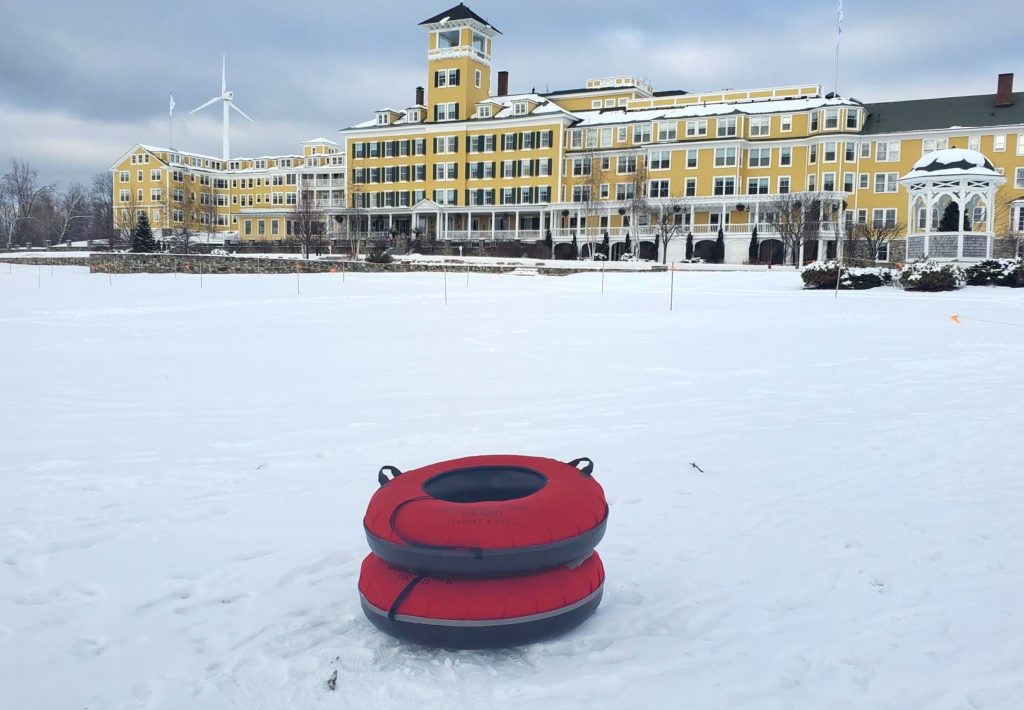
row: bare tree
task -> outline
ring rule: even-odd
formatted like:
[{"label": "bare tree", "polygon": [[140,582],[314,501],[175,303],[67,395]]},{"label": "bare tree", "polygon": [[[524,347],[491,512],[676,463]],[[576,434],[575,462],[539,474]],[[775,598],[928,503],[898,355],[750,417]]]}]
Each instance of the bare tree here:
[{"label": "bare tree", "polygon": [[364,223],[367,219],[366,201],[367,195],[364,183],[353,180],[349,180],[346,198],[346,207],[344,211],[344,228],[347,239],[355,246],[355,255],[359,255],[361,238],[368,230],[368,226],[364,229]]},{"label": "bare tree", "polygon": [[4,219],[5,235],[8,248],[14,244],[21,245],[25,243],[28,230],[28,222],[38,219],[35,213],[38,202],[55,188],[50,184],[39,185],[37,171],[26,161],[10,158],[10,170],[0,178],[4,199]]},{"label": "bare tree", "polygon": [[92,242],[103,242],[110,246],[114,238],[114,225],[115,217],[113,195],[113,177],[111,172],[104,172],[95,175],[90,183],[89,194],[89,209],[91,217],[88,239]]},{"label": "bare tree", "polygon": [[640,152],[635,152],[624,157],[629,178],[630,191],[625,207],[629,222],[627,233],[632,235],[635,247],[639,252],[639,236],[637,228],[650,218],[651,210],[651,205],[648,195],[649,174],[646,155]]},{"label": "bare tree", "polygon": [[781,193],[761,205],[762,222],[771,226],[783,243],[794,265],[798,265],[803,244],[817,235],[820,221],[820,196],[815,193]]},{"label": "bare tree", "polygon": [[846,239],[846,259],[852,266],[865,265],[873,265],[877,260],[877,256],[884,247],[888,254],[890,244],[903,236],[905,229],[904,225],[900,223],[882,220],[853,224]]},{"label": "bare tree", "polygon": [[190,189],[183,184],[178,193],[172,196],[172,210],[178,210],[181,219],[170,221],[174,225],[169,243],[172,249],[185,254],[189,254],[203,228],[203,207],[200,203],[201,197],[194,189]]},{"label": "bare tree", "polygon": [[584,225],[576,224],[587,245],[589,258],[593,259],[599,239],[598,235],[600,231],[599,222],[600,215],[607,202],[601,199],[600,191],[607,178],[607,171],[602,164],[604,160],[611,160],[598,155],[589,147],[585,152],[577,154],[574,159],[580,161],[581,169],[580,174],[573,176],[573,199],[585,221]]},{"label": "bare tree", "polygon": [[663,264],[667,263],[667,255],[668,247],[672,240],[681,235],[684,231],[683,198],[679,196],[665,198],[661,198],[651,204],[651,213],[656,229],[656,248],[660,250]]},{"label": "bare tree", "polygon": [[91,218],[89,210],[89,196],[85,186],[80,183],[71,183],[64,189],[55,194],[54,206],[55,210],[53,231],[55,243],[60,244],[70,240],[74,234],[79,234],[85,229],[87,220]]},{"label": "bare tree", "polygon": [[124,194],[120,194],[113,210],[113,223],[114,229],[111,235],[110,249],[126,249],[131,246],[132,234],[136,226],[141,204],[134,190],[126,189]]},{"label": "bare tree", "polygon": [[1024,230],[1018,229],[1018,224],[1014,222],[1013,204],[1017,196],[1009,181],[997,189],[993,207],[993,218],[995,233],[994,238],[999,236],[1000,225],[1005,224],[1006,226],[1003,232],[1003,238],[1009,241],[1012,245],[1014,257],[1024,256]]},{"label": "bare tree", "polygon": [[325,213],[313,190],[306,189],[300,192],[293,215],[295,237],[301,246],[303,258],[308,259],[311,248],[318,246],[322,240],[325,229]]}]

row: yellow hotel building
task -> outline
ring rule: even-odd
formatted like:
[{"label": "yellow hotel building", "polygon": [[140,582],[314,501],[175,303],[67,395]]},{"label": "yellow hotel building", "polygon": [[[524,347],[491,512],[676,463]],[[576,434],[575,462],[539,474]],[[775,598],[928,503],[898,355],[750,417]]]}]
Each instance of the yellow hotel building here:
[{"label": "yellow hotel building", "polygon": [[[492,55],[501,32],[462,3],[420,23],[427,35],[426,89],[416,87],[410,106],[378,109],[370,120],[342,130],[336,141],[320,139],[303,144],[302,155],[228,160],[138,145],[113,165],[115,206],[149,211],[154,225],[174,230],[186,219],[175,197],[187,190],[209,192],[218,209],[206,219],[210,231],[243,243],[287,240],[292,230],[288,218],[298,199],[315,199],[325,212],[329,238],[342,244],[359,234],[412,238],[416,246],[509,243],[566,258],[576,249],[585,257],[604,241],[615,259],[629,246],[647,258],[683,259],[685,239],[676,237],[665,248],[655,237],[669,220],[681,235],[693,234],[694,256],[709,256],[720,229],[724,236],[726,262],[746,262],[753,228],[760,238],[759,260],[779,262],[785,249],[764,214],[783,193],[809,193],[822,208],[820,229],[801,249],[803,261],[834,255],[856,223],[901,225],[910,232],[933,227],[938,218],[913,205],[899,182],[924,155],[952,147],[980,151],[1006,180],[992,205],[971,205],[971,222],[995,221],[988,255],[1005,256],[1016,246],[1008,237],[1024,230],[1024,93],[1013,93],[1013,74],[1000,75],[996,94],[869,104],[827,93],[818,84],[710,92],[658,91],[634,76],[593,79],[576,89],[510,94],[507,71],[492,77]],[[907,258],[902,238],[876,256],[881,262]]]}]

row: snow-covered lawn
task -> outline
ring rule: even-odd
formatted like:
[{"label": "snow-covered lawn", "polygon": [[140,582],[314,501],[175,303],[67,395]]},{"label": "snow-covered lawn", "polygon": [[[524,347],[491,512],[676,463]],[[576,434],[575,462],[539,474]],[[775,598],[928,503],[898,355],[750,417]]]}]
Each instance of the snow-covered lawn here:
[{"label": "snow-covered lawn", "polygon": [[[440,274],[326,274],[286,276],[162,276],[90,276],[84,268],[0,267],[0,706],[6,709],[593,708],[801,709],[1024,708],[1024,458],[1021,454],[1024,328],[950,320],[951,314],[1024,325],[1024,292],[973,287],[953,294],[912,294],[890,289],[833,294],[801,291],[796,273],[676,273],[675,311],[667,311],[669,274],[607,274],[603,295],[598,273],[551,279],[449,274],[447,308]],[[382,463],[407,468],[465,454],[515,452],[564,458],[591,456],[612,505],[608,533],[600,548],[609,575],[604,604],[584,626],[561,639],[501,652],[448,652],[403,646],[373,629],[360,612],[354,585],[366,546],[360,519]]]}]

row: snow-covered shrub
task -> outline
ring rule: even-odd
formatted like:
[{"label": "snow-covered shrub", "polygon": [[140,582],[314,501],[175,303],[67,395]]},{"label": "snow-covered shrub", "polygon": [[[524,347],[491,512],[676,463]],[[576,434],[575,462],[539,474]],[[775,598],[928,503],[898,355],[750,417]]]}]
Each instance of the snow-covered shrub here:
[{"label": "snow-covered shrub", "polygon": [[899,285],[906,290],[923,291],[939,291],[954,290],[963,286],[966,281],[966,275],[964,269],[956,264],[940,264],[932,260],[925,260],[906,265],[900,270],[898,280]]},{"label": "snow-covered shrub", "polygon": [[369,252],[365,260],[370,263],[381,264],[387,264],[392,262],[393,258],[388,248],[382,247],[372,247]]},{"label": "snow-covered shrub", "polygon": [[883,278],[879,269],[853,268],[841,267],[837,261],[831,260],[826,262],[816,262],[804,268],[801,273],[805,289],[835,289],[838,276],[839,282],[839,288],[845,290],[862,290],[883,286]]},{"label": "snow-covered shrub", "polygon": [[1015,259],[998,259],[986,260],[970,266],[965,270],[966,276],[966,284],[971,285],[988,285],[1018,287],[1024,287],[1024,259],[1019,258]]}]

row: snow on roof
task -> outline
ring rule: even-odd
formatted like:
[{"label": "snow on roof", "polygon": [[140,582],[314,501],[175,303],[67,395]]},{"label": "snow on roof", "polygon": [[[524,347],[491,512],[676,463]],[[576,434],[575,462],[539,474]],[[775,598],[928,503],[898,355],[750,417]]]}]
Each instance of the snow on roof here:
[{"label": "snow on roof", "polygon": [[303,142],[303,145],[310,144],[328,144],[337,146],[339,144],[331,140],[327,139],[323,137],[318,137]]},{"label": "snow on roof", "polygon": [[580,126],[589,126],[668,119],[679,119],[734,114],[762,115],[763,114],[796,112],[831,106],[861,106],[856,101],[839,97],[830,99],[819,97],[813,98],[760,100],[729,103],[725,102],[719,103],[631,110],[624,108],[609,110],[577,111],[572,113],[582,119]]},{"label": "snow on roof", "polygon": [[956,148],[952,148],[932,152],[925,155],[915,163],[912,169],[902,180],[909,180],[928,178],[951,177],[1001,177],[987,157],[978,151]]},{"label": "snow on roof", "polygon": [[[537,105],[532,112],[524,115],[529,116],[562,114],[569,116],[576,116],[577,114],[569,111],[543,97],[535,93],[529,93],[505,96],[492,96],[478,103],[489,103],[496,104],[502,108],[492,114],[491,119],[521,117],[525,114],[514,114],[514,104],[518,102],[529,101]],[[374,119],[355,124],[344,130],[351,130],[383,127]],[[388,126],[412,124],[421,125],[418,121],[408,121],[408,109],[402,112],[394,111],[403,115]],[[381,109],[375,113],[394,110],[390,109]],[[423,106],[415,106],[410,109],[423,109]]]}]

